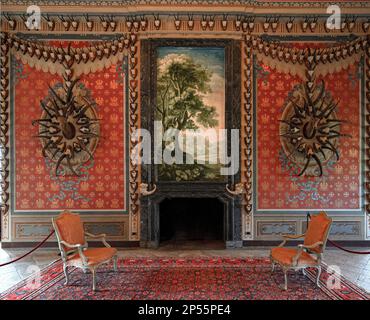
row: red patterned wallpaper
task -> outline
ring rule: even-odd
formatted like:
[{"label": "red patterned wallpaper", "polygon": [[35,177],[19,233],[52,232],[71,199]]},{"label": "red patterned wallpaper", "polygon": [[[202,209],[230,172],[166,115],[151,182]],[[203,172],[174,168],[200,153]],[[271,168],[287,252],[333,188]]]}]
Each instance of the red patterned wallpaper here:
[{"label": "red patterned wallpaper", "polygon": [[257,82],[257,159],[258,166],[257,173],[257,192],[258,210],[311,209],[359,209],[360,205],[360,153],[359,144],[360,116],[359,107],[360,99],[359,94],[358,63],[347,69],[324,77],[325,85],[336,101],[340,97],[340,102],[337,112],[338,119],[347,119],[350,123],[340,125],[341,133],[351,134],[353,138],[341,138],[339,144],[340,159],[328,167],[324,167],[324,177],[299,177],[291,172],[291,165],[282,152],[279,134],[279,126],[284,104],[289,92],[302,80],[298,77],[275,71],[264,65],[258,65],[257,70],[258,77]]},{"label": "red patterned wallpaper", "polygon": [[124,104],[124,87],[123,74],[116,70],[116,66],[112,66],[108,69],[81,77],[81,82],[87,87],[98,106],[97,110],[98,118],[102,119],[100,123],[101,137],[94,155],[94,160],[85,164],[87,174],[79,177],[56,177],[50,162],[41,155],[41,141],[33,136],[38,135],[38,126],[32,126],[32,120],[40,118],[42,112],[39,101],[48,95],[48,83],[52,86],[61,81],[59,76],[54,75],[33,69],[17,60],[15,66],[15,73],[16,77],[14,109],[15,145],[15,211],[23,210],[27,211],[58,210],[65,208],[80,210],[125,210],[126,206],[125,199],[126,194],[125,175],[125,146],[124,125],[125,121]]}]

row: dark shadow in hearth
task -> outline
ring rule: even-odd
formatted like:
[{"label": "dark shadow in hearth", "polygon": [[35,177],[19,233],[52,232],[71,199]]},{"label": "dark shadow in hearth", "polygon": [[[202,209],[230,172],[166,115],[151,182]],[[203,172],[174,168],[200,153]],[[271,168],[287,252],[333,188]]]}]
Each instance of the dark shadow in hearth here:
[{"label": "dark shadow in hearth", "polygon": [[212,249],[221,249],[225,247],[225,233],[224,229],[225,211],[224,204],[216,198],[173,198],[164,200],[159,204],[160,218],[160,247],[164,248],[189,249],[199,249],[203,248]]}]

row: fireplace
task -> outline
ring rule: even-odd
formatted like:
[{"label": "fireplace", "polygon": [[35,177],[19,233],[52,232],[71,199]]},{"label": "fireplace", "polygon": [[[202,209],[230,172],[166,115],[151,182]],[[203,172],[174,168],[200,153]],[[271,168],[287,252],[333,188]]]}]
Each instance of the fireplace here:
[{"label": "fireplace", "polygon": [[216,198],[174,198],[170,199],[166,199],[160,203],[159,208],[160,213],[159,217],[160,229],[159,236],[160,240],[160,244],[167,243],[179,244],[189,241],[203,241],[203,243],[208,243],[218,241],[224,241],[224,205]]},{"label": "fireplace", "polygon": [[[206,230],[203,224],[207,222],[212,225],[212,231],[207,237],[218,239],[224,243],[225,247],[242,247],[241,206],[241,195],[230,194],[226,189],[227,183],[231,188],[241,181],[241,171],[235,172],[212,179],[210,175],[184,177],[180,174],[180,179],[170,174],[168,178],[164,178],[158,167],[163,163],[157,157],[162,155],[162,151],[155,150],[158,145],[155,123],[158,118],[157,110],[158,76],[158,70],[157,65],[160,48],[168,47],[211,48],[224,48],[225,104],[223,117],[224,121],[223,128],[227,130],[230,138],[231,130],[241,128],[240,106],[241,88],[241,72],[240,68],[241,54],[240,41],[220,39],[158,39],[141,40],[141,70],[149,76],[142,77],[140,84],[141,102],[140,124],[142,128],[148,130],[147,141],[151,143],[150,153],[146,154],[145,161],[140,167],[141,175],[141,181],[149,186],[148,190],[155,190],[149,194],[141,193],[140,200],[140,245],[144,247],[158,247],[165,236],[170,237],[172,233],[180,237],[181,231],[184,237],[193,238],[205,237]],[[204,211],[199,208],[199,222],[194,218],[188,219],[182,211],[184,204],[188,206],[187,211],[192,213],[200,206],[213,205],[217,211],[217,217],[208,216]],[[233,146],[230,139],[226,139],[227,145],[227,154],[231,155]],[[172,218],[180,220],[169,225]],[[238,149],[239,163],[241,163],[241,154]],[[166,206],[170,206],[167,213],[162,213],[167,211]],[[177,217],[172,217],[172,213],[177,214]],[[175,225],[181,222],[184,225]],[[131,205],[136,209],[136,204]],[[196,227],[203,231],[197,231]],[[131,184],[133,188],[136,184]]]},{"label": "fireplace", "polygon": [[241,197],[230,195],[225,189],[225,185],[218,183],[204,183],[192,184],[186,187],[181,183],[159,183],[157,186],[157,191],[152,195],[140,198],[141,208],[141,239],[140,243],[142,247],[159,247],[160,242],[173,239],[190,240],[215,240],[222,241],[227,248],[242,247],[241,232]]}]

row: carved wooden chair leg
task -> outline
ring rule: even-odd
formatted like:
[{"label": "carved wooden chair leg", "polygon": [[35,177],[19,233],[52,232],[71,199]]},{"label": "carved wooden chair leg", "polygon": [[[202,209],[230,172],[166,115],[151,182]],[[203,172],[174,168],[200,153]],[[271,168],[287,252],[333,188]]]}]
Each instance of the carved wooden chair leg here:
[{"label": "carved wooden chair leg", "polygon": [[63,264],[63,269],[65,276],[65,285],[68,285],[69,281],[68,272],[68,266],[65,264]]},{"label": "carved wooden chair leg", "polygon": [[318,270],[317,274],[316,283],[317,287],[320,287],[320,282],[319,284],[321,272],[321,266],[319,266],[321,265],[317,266],[317,270]]},{"label": "carved wooden chair leg", "polygon": [[285,292],[287,290],[288,280],[287,273],[287,269],[284,268],[283,270],[284,274],[284,288]]},{"label": "carved wooden chair leg", "polygon": [[117,269],[117,264],[118,256],[117,255],[113,257],[114,267],[114,271],[117,272],[118,268]]},{"label": "carved wooden chair leg", "polygon": [[93,291],[97,290],[96,289],[96,272],[95,268],[93,268],[91,269],[93,280]]}]

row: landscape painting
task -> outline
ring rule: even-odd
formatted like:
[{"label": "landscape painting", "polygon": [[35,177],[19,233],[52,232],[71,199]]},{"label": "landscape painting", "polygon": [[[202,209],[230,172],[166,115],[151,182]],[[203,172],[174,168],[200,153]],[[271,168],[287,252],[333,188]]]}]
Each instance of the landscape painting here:
[{"label": "landscape painting", "polygon": [[[221,47],[158,47],[157,52],[157,75],[155,120],[160,121],[163,133],[174,131],[179,132],[183,139],[181,144],[175,139],[164,139],[162,150],[172,144],[174,150],[180,151],[182,159],[172,164],[165,163],[158,166],[158,179],[169,181],[198,181],[221,180],[225,179],[220,174],[220,161],[219,157],[220,149],[220,140],[219,129],[225,129],[225,49]],[[190,154],[189,144],[195,136],[203,137],[206,143],[202,144],[196,139],[194,152]],[[179,159],[178,153],[175,159]]]}]

